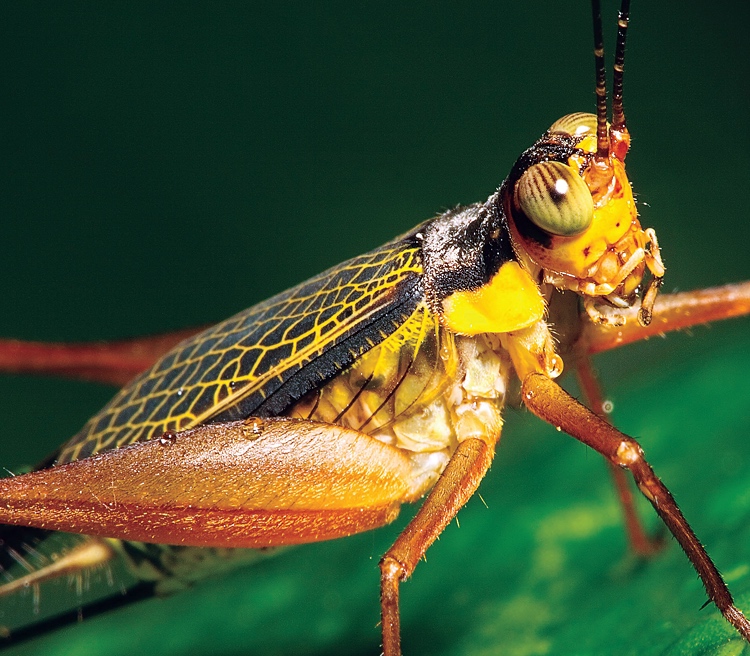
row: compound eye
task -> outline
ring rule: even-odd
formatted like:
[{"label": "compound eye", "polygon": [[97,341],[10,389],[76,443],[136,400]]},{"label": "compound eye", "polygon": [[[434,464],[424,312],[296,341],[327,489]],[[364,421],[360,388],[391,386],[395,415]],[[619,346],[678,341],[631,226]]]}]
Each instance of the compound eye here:
[{"label": "compound eye", "polygon": [[516,186],[516,200],[518,205],[532,222],[539,228],[553,235],[568,237],[582,233],[592,224],[594,209],[592,196],[584,180],[568,165],[558,162],[547,161],[533,165],[521,176]]},{"label": "compound eye", "polygon": [[597,125],[597,118],[595,114],[578,112],[567,115],[555,121],[549,129],[550,132],[562,132],[575,137],[582,137],[587,135],[596,133]]}]

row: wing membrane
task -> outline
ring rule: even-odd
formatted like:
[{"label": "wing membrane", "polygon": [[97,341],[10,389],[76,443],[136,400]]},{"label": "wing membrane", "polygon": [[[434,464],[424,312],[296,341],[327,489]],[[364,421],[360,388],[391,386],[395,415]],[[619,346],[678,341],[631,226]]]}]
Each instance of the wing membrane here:
[{"label": "wing membrane", "polygon": [[248,309],[179,344],[150,369],[127,385],[63,447],[56,462],[63,463],[160,434],[168,430],[182,430],[207,421],[235,419],[255,414],[262,416],[277,415],[295,400],[348,366],[351,362],[390,335],[413,314],[422,298],[420,257],[417,243],[408,236],[341,264],[297,286]]}]

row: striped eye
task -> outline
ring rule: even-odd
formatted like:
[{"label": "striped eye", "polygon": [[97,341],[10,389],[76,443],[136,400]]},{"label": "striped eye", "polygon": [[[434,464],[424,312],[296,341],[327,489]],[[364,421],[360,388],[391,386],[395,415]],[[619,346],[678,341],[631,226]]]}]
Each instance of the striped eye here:
[{"label": "striped eye", "polygon": [[595,114],[578,112],[567,115],[555,121],[549,129],[550,132],[562,132],[575,137],[582,137],[588,134],[595,134],[597,129],[597,118]]},{"label": "striped eye", "polygon": [[539,228],[550,234],[569,237],[582,233],[592,224],[594,209],[593,199],[585,182],[571,167],[559,162],[548,161],[532,165],[520,178],[516,187],[516,202],[531,221]]}]

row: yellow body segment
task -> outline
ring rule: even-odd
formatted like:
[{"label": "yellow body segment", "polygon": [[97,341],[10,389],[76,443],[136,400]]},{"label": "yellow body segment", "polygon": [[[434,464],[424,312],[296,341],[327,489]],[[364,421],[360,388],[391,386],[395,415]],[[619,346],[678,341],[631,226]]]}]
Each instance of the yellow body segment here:
[{"label": "yellow body segment", "polygon": [[443,300],[443,322],[448,329],[456,334],[475,335],[486,333],[506,333],[522,329],[534,324],[545,315],[545,303],[538,287],[527,272],[516,262],[505,262],[489,283],[478,289],[455,292]]}]

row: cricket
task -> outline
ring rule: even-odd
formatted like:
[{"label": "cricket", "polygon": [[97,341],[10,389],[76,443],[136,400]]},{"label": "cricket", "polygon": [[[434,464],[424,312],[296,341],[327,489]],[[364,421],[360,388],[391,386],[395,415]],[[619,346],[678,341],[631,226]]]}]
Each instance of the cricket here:
[{"label": "cricket", "polygon": [[[750,314],[750,281],[687,291],[669,291],[669,244],[660,239],[658,221],[644,222],[626,166],[627,155],[638,145],[629,128],[627,54],[631,1],[622,0],[616,20],[603,17],[599,0],[591,0],[592,22],[579,30],[590,39],[592,106],[556,118],[518,157],[485,201],[448,208],[378,247],[354,257],[210,327],[123,342],[83,344],[0,341],[0,371],[82,378],[120,386],[115,396],[33,470],[0,478],[0,601],[33,597],[33,606],[44,605],[45,589],[61,580],[82,582],[91,572],[127,571],[133,583],[125,589],[112,585],[114,606],[172,592],[281,548],[339,539],[384,527],[396,521],[403,506],[416,505],[416,512],[380,559],[371,587],[380,604],[380,643],[371,647],[387,656],[411,653],[408,640],[402,641],[401,610],[411,579],[427,567],[430,548],[481,488],[503,446],[508,409],[518,407],[596,452],[611,474],[631,555],[648,563],[680,548],[704,588],[706,604],[714,606],[741,639],[750,642],[749,606],[737,602],[691,518],[636,438],[612,423],[593,362],[596,355],[668,333]],[[46,630],[95,615],[98,602],[83,608],[74,598],[68,612],[38,625]],[[645,526],[638,496],[647,502],[662,528],[655,532]],[[2,627],[6,644],[37,631]],[[567,392],[564,381],[573,379],[578,392]],[[719,446],[705,449],[707,461]]]}]

